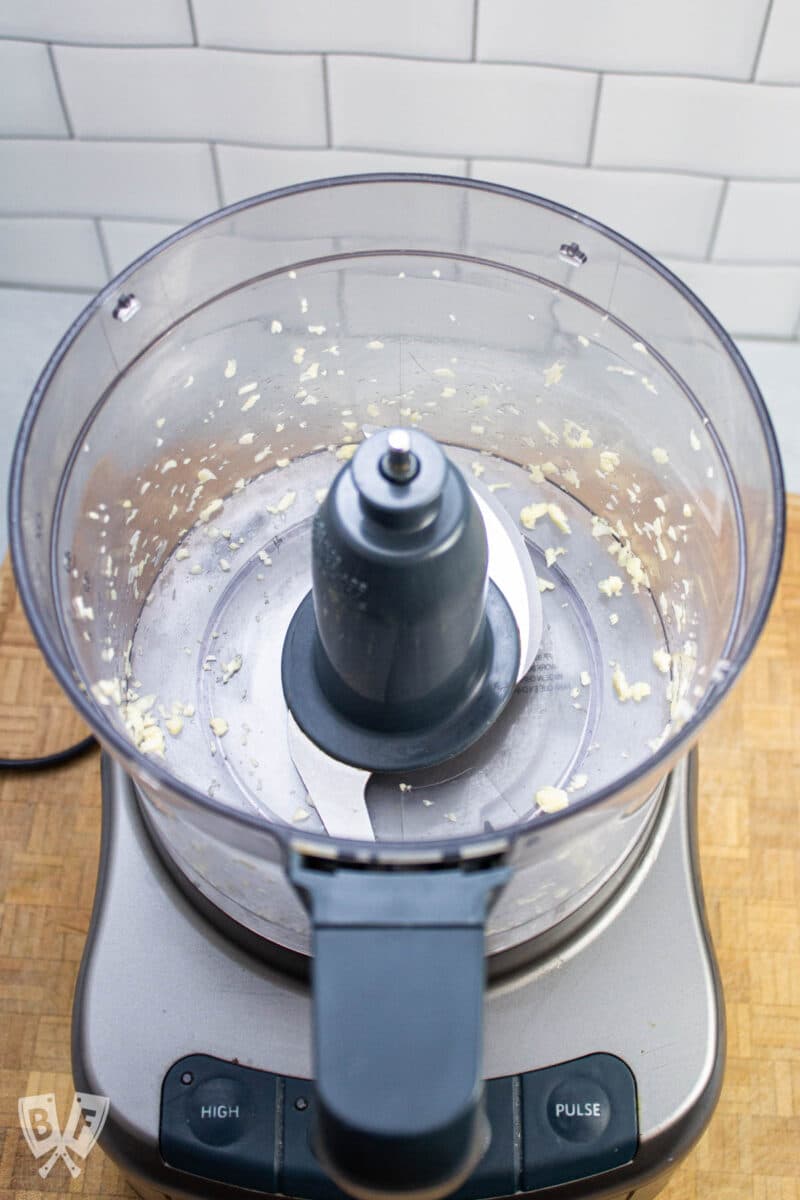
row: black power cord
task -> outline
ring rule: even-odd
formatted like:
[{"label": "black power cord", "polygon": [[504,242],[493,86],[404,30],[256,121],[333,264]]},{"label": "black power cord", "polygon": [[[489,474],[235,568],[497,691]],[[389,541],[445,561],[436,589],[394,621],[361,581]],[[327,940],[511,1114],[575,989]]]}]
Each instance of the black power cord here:
[{"label": "black power cord", "polygon": [[91,735],[76,743],[51,754],[38,757],[14,759],[0,758],[0,769],[11,769],[32,771],[57,766],[85,754],[97,744],[96,739]]}]

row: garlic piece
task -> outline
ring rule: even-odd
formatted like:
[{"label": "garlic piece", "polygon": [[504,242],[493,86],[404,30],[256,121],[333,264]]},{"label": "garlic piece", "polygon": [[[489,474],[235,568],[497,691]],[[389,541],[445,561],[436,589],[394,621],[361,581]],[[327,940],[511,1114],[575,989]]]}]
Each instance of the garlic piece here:
[{"label": "garlic piece", "polygon": [[671,666],[671,655],[665,648],[659,648],[654,651],[652,656],[653,662],[657,669],[663,674],[668,674]]},{"label": "garlic piece", "polygon": [[621,667],[617,663],[612,678],[612,684],[619,700],[624,703],[631,699],[637,703],[651,694],[650,685],[645,682],[637,682],[629,684]]},{"label": "garlic piece", "polygon": [[557,360],[543,371],[545,387],[549,387],[560,382],[564,373],[565,365]]},{"label": "garlic piece", "polygon": [[243,664],[243,659],[241,654],[237,654],[226,664],[222,663],[222,683],[227,684],[233,676],[239,672]]},{"label": "garlic piece", "polygon": [[594,444],[588,430],[582,427],[575,422],[569,419],[565,419],[563,426],[563,435],[565,443],[572,448],[576,449],[581,448],[591,449]]},{"label": "garlic piece", "polygon": [[623,581],[619,576],[612,575],[598,582],[598,588],[602,593],[609,598],[619,596],[622,592],[624,586]]},{"label": "garlic piece", "polygon": [[522,525],[526,528],[532,530],[536,527],[537,521],[547,513],[548,506],[546,502],[540,502],[526,506],[521,509],[519,518]]},{"label": "garlic piece", "polygon": [[548,785],[538,790],[535,795],[535,800],[540,809],[547,813],[553,813],[562,810],[569,804],[567,792],[562,789]]},{"label": "garlic piece", "polygon": [[546,514],[559,531],[566,534],[571,532],[568,520],[562,509],[555,503],[539,502],[522,508],[519,519],[523,526],[528,529],[534,529],[538,520]]},{"label": "garlic piece", "polygon": [[296,499],[297,493],[291,490],[286,492],[276,506],[267,506],[270,513],[276,515],[286,512],[294,503]]},{"label": "garlic piece", "polygon": [[550,502],[547,507],[547,514],[549,518],[559,531],[565,534],[570,534],[571,530],[569,524],[568,519],[559,505]]}]

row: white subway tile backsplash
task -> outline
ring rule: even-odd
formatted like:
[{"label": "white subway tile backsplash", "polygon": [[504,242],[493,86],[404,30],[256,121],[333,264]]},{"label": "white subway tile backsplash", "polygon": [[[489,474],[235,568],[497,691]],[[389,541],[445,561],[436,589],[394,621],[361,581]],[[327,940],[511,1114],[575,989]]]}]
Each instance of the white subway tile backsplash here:
[{"label": "white subway tile backsplash", "polygon": [[785,484],[788,491],[800,493],[800,428],[797,381],[800,376],[800,343],[790,342],[739,340],[738,346],[754,376],[769,410],[777,435],[785,476]]},{"label": "white subway tile backsplash", "polygon": [[3,331],[2,342],[6,348],[0,372],[0,559],[5,555],[7,548],[5,509],[12,453],[19,424],[34,384],[57,343],[91,297],[91,293],[73,293],[26,290],[16,286],[12,288],[0,288],[0,327]]},{"label": "white subway tile backsplash", "polygon": [[106,0],[70,0],[66,3],[55,3],[51,0],[4,0],[0,10],[0,35],[53,42],[103,44],[192,44],[193,40],[187,0],[136,0],[135,4],[110,3]]},{"label": "white subway tile backsplash", "polygon": [[583,162],[587,152],[596,85],[593,74],[534,67],[445,63],[344,56],[331,58],[328,63],[334,144],[351,147],[452,155],[536,156],[566,162]]},{"label": "white subway tile backsplash", "polygon": [[685,78],[607,75],[603,82],[593,159],[597,165],[666,168],[712,174],[725,174],[740,178],[757,177],[789,178],[800,176],[800,88],[769,86]]},{"label": "white subway tile backsplash", "polygon": [[61,106],[47,48],[43,45],[11,41],[0,41],[0,79],[2,83],[3,104],[0,108],[0,135],[67,137],[69,132]]},{"label": "white subway tile backsplash", "polygon": [[211,151],[207,145],[57,140],[0,140],[0,213],[138,217],[186,221],[218,206]]},{"label": "white subway tile backsplash", "polygon": [[119,273],[147,250],[180,229],[181,225],[153,222],[142,222],[111,220],[104,220],[100,222],[113,274]]},{"label": "white subway tile backsplash", "polygon": [[477,58],[487,60],[521,61],[601,70],[705,75],[747,79],[751,75],[768,0],[672,0],[668,3],[638,3],[633,0],[605,0],[601,3],[571,0],[479,0]]},{"label": "white subway tile backsplash", "polygon": [[714,258],[779,263],[800,263],[800,183],[760,182],[732,181],[728,189],[713,252]]},{"label": "white subway tile backsplash", "polygon": [[619,171],[481,159],[473,161],[471,176],[528,191],[558,202],[605,223],[651,252],[691,258],[705,257],[723,186],[721,181],[674,174]]},{"label": "white subway tile backsplash", "polygon": [[91,220],[35,218],[0,218],[0,283],[97,289],[106,282],[106,274],[96,227]]},{"label": "white subway tile backsplash", "polygon": [[153,137],[324,146],[326,139],[321,59],[302,55],[271,55],[197,49],[157,49],[143,50],[58,47],[55,52],[67,103],[78,136],[101,138]]},{"label": "white subway tile backsplash", "polygon": [[324,52],[373,53],[449,59],[469,59],[471,54],[473,0],[402,0],[335,0],[305,0],[301,3],[288,3],[284,0],[227,0],[223,5],[217,0],[193,0],[199,43],[203,45],[249,49]]},{"label": "white subway tile backsplash", "polygon": [[420,157],[341,150],[278,150],[220,145],[217,151],[225,203],[232,203],[259,193],[305,181],[340,175],[373,172],[428,172],[463,176],[466,171],[465,159]]},{"label": "white subway tile backsplash", "polygon": [[800,83],[800,6],[797,0],[773,0],[764,41],[758,65],[756,78],[760,81],[791,83]]},{"label": "white subway tile backsplash", "polygon": [[678,260],[667,260],[667,264],[699,297],[730,333],[755,337],[791,337],[800,315],[800,267],[755,266],[689,262]]}]

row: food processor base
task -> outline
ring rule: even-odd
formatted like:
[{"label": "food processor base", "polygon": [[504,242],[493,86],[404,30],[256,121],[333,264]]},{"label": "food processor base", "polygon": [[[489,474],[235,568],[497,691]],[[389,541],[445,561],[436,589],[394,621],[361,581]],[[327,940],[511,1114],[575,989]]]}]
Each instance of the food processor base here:
[{"label": "food processor base", "polygon": [[[460,1200],[548,1191],[553,1198],[600,1197],[643,1200],[656,1195],[705,1127],[719,1094],[724,1060],[724,1018],[718,977],[705,922],[696,851],[696,751],[676,766],[665,789],[660,812],[642,858],[601,912],[555,951],[488,985],[485,1002],[484,1069],[492,1144],[476,1171],[454,1195]],[[76,991],[73,1019],[73,1070],[78,1090],[109,1097],[110,1107],[101,1143],[140,1194],[244,1200],[249,1191],[324,1200],[342,1197],[310,1150],[308,1133],[313,1112],[310,993],[306,983],[249,954],[196,911],[165,869],[142,822],[133,784],[119,766],[103,759],[103,842],[94,913]]]}]

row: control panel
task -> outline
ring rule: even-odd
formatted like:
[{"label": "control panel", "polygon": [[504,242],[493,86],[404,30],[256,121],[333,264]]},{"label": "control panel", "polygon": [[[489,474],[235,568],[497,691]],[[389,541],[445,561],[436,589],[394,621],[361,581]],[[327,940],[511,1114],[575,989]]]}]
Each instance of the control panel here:
[{"label": "control panel", "polygon": [[[349,1200],[324,1172],[312,1150],[311,1137],[315,1099],[313,1082],[271,1074],[197,1053],[174,1063],[163,1082],[159,1146],[165,1163],[189,1174],[267,1193],[312,1200]],[[531,1072],[486,1081],[486,1108],[492,1131],[491,1146],[469,1179],[454,1194],[453,1200],[488,1200],[590,1177],[630,1162],[636,1154],[638,1139],[635,1078],[623,1060],[601,1052]]]}]

